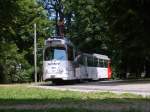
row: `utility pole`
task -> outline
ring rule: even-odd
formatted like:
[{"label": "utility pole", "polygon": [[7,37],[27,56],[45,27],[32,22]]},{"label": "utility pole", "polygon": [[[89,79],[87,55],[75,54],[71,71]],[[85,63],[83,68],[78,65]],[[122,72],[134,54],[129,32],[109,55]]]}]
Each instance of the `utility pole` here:
[{"label": "utility pole", "polygon": [[36,30],[36,22],[34,25],[34,81],[37,82],[37,44],[36,39],[37,41],[36,37],[37,39]]}]

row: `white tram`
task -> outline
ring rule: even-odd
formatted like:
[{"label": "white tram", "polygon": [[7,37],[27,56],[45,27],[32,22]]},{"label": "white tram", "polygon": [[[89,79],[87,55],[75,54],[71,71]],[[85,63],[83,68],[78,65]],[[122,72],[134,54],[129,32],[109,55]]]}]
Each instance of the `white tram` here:
[{"label": "white tram", "polygon": [[111,77],[112,72],[111,71],[110,62],[110,58],[107,57],[109,56],[98,54],[90,54],[84,53],[79,55],[78,55],[75,60],[76,65],[75,70],[77,79],[89,79],[93,80],[106,79],[110,79]]},{"label": "white tram", "polygon": [[76,79],[74,70],[75,70],[73,66],[73,61],[75,57],[75,53],[73,45],[70,41],[65,38],[55,37],[54,37],[46,40],[45,44],[44,53],[43,70],[43,80],[50,80],[54,81],[59,80],[74,80]]},{"label": "white tram", "polygon": [[111,71],[110,64],[110,60],[107,55],[93,54],[85,54],[87,53],[80,54],[75,57],[75,51],[72,43],[66,39],[65,38],[61,38],[53,37],[54,38],[49,38],[49,39],[45,41],[44,55],[43,68],[43,80],[46,80],[44,81],[50,80],[54,82],[64,80],[82,80],[87,79],[96,80],[103,79],[107,79],[111,78]]}]

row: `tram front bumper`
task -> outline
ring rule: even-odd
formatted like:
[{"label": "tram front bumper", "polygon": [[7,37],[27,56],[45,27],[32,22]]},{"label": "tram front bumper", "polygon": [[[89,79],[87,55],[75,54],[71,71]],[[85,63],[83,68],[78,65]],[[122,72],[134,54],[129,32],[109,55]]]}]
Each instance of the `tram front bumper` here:
[{"label": "tram front bumper", "polygon": [[43,80],[50,80],[48,81],[53,80],[58,80],[56,79],[60,80],[58,79],[65,80],[70,80],[70,76],[69,78],[68,74],[56,74],[58,75],[50,74],[46,74],[43,78]]}]

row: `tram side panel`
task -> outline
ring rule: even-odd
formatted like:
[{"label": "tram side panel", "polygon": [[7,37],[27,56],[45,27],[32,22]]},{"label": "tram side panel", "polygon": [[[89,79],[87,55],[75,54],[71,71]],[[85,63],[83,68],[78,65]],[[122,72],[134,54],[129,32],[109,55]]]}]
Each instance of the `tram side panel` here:
[{"label": "tram side panel", "polygon": [[75,60],[76,64],[75,65],[75,70],[76,78],[79,79],[88,79],[88,76],[86,64],[86,58],[81,55],[79,56],[77,56]]},{"label": "tram side panel", "polygon": [[79,65],[81,66],[75,68],[75,71],[76,79],[87,79],[87,74],[84,66],[83,65]]},{"label": "tram side panel", "polygon": [[98,79],[108,79],[108,68],[97,68],[98,75]]},{"label": "tram side panel", "polygon": [[76,79],[76,75],[74,66],[72,61],[68,61],[68,69],[67,67],[68,75],[68,79],[71,80],[75,80]]},{"label": "tram side panel", "polygon": [[98,80],[98,72],[96,67],[87,67],[87,69],[88,79],[97,80]]}]

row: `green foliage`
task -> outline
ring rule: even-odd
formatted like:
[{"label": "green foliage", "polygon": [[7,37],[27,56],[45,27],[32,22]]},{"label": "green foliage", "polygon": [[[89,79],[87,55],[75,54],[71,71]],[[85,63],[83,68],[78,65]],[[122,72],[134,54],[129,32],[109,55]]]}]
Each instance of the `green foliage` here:
[{"label": "green foliage", "polygon": [[[16,35],[15,34],[13,27],[15,25],[16,21],[15,22],[16,17],[19,13],[17,1],[18,3],[18,0],[12,0],[14,1],[6,0],[1,0],[0,3],[0,41],[7,40],[12,40],[12,36]],[[6,37],[8,38],[5,38]]]},{"label": "green foliage", "polygon": [[[30,81],[31,79],[31,75],[33,71],[31,73],[31,65],[27,62],[28,61],[24,59],[25,52],[23,53],[18,53],[18,49],[16,45],[11,43],[2,43],[0,44],[4,47],[1,47],[1,51],[2,55],[0,55],[0,64],[4,64],[0,66],[2,66],[3,67],[2,71],[3,71],[0,76],[1,78],[1,82],[9,83],[10,82],[19,82]],[[5,77],[1,76],[5,74]],[[30,70],[30,72],[26,72],[28,71]]]},{"label": "green foliage", "polygon": [[[20,1],[19,4],[21,9],[20,10],[20,15],[18,17],[17,27],[16,31],[17,33],[15,41],[16,41],[18,47],[23,50],[28,50],[32,45],[33,47],[33,24],[35,23],[37,24],[37,28],[38,38],[46,38],[44,37],[49,36],[50,32],[49,31],[49,27],[51,24],[48,20],[46,13],[41,6],[37,5],[35,0],[31,1],[32,0],[22,0],[24,1]],[[26,46],[22,46],[22,44],[26,44]]]},{"label": "green foliage", "polygon": [[[118,68],[118,72],[121,73],[122,78],[123,77],[127,77],[125,73],[130,72],[130,73],[134,73],[137,75],[134,77],[139,77],[140,75],[144,70],[145,63],[148,63],[149,57],[150,57],[149,52],[149,46],[150,40],[148,39],[149,31],[147,31],[149,23],[150,22],[148,18],[150,17],[148,13],[149,7],[148,5],[150,2],[143,0],[140,1],[136,0],[133,1],[127,0],[120,1],[116,0],[112,0],[114,1],[104,2],[103,9],[107,9],[103,12],[105,19],[108,23],[109,27],[108,32],[109,38],[110,36],[111,43],[109,47],[112,52],[112,57],[114,61],[111,63],[114,63],[115,68]],[[149,68],[148,66],[145,68]],[[118,60],[117,62],[115,61]]]},{"label": "green foliage", "polygon": [[[12,0],[14,1],[6,0],[1,0],[0,3],[0,14],[1,12],[0,19],[0,69],[0,82],[6,83],[11,82],[25,82],[32,81],[33,79],[33,58],[33,24],[36,23],[37,25],[37,32],[38,42],[41,41],[40,43],[41,43],[43,39],[50,35],[50,29],[51,23],[48,19],[47,14],[41,6],[36,3],[36,0]],[[21,63],[21,68],[16,68],[20,66]],[[44,46],[40,46],[41,48]]]},{"label": "green foliage", "polygon": [[[71,35],[72,39],[76,45],[77,44],[78,43],[78,44],[78,48],[85,52],[88,52],[93,53],[91,52],[103,53],[107,48],[106,43],[108,40],[108,38],[105,33],[106,33],[107,26],[107,22],[105,22],[103,18],[104,18],[96,5],[97,5],[97,3],[96,1],[88,0],[80,1],[82,0],[78,1],[66,1],[65,11],[69,13],[70,12],[72,12],[72,22],[69,28],[70,28],[69,32],[66,33],[69,35]],[[101,2],[100,0],[98,4],[102,3]],[[83,43],[79,43],[78,42],[81,42]]]}]

